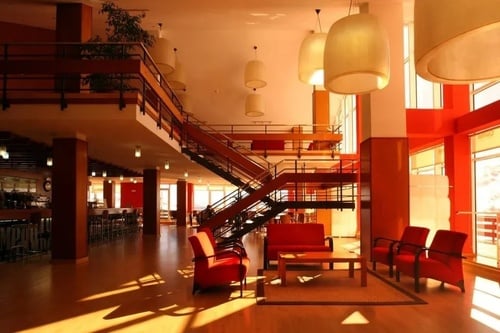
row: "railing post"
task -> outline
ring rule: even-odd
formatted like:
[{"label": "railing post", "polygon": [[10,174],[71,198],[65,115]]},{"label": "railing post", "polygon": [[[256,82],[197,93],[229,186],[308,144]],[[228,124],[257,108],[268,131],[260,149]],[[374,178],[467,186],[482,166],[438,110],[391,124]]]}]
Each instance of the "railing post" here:
[{"label": "railing post", "polygon": [[159,105],[158,114],[157,126],[160,130],[162,127],[162,119],[161,104]]},{"label": "railing post", "polygon": [[7,73],[8,53],[8,44],[4,44],[4,60],[5,64],[3,76],[3,80],[2,99],[2,110],[5,111],[8,107],[9,109],[10,105],[7,98]]}]

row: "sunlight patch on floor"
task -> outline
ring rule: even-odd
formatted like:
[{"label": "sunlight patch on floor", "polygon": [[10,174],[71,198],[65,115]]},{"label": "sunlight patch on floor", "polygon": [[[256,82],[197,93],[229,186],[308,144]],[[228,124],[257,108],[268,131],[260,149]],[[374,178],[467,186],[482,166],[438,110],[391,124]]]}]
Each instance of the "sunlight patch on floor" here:
[{"label": "sunlight patch on floor", "polygon": [[344,325],[359,325],[368,324],[369,322],[359,311],[355,311],[347,317],[341,322]]},{"label": "sunlight patch on floor", "polygon": [[153,273],[153,274],[139,278],[139,279],[124,283],[116,289],[107,291],[80,299],[79,302],[83,302],[88,301],[100,299],[116,295],[138,290],[142,288],[155,285],[164,284],[165,282],[158,273]]},{"label": "sunlight patch on floor", "polygon": [[222,318],[230,316],[235,313],[242,311],[255,305],[255,294],[253,290],[243,290],[243,297],[240,297],[240,290],[235,291],[230,295],[231,300],[223,303],[219,305],[211,307],[199,312],[194,316],[192,324],[189,326],[192,328],[196,328],[203,327],[213,322],[221,320]]},{"label": "sunlight patch on floor", "polygon": [[500,287],[498,282],[490,280],[480,277],[476,277],[475,279],[472,303],[471,318],[491,328],[497,332],[500,332]]}]

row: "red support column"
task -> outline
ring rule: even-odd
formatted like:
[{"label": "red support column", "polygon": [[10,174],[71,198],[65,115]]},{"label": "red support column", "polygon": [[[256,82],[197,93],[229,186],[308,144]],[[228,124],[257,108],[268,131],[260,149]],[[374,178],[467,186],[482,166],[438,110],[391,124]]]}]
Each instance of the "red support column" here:
[{"label": "red support column", "polygon": [[472,225],[473,217],[471,213],[473,211],[472,202],[472,191],[471,164],[471,153],[469,137],[464,133],[459,135],[449,136],[444,138],[445,166],[445,172],[449,179],[450,217],[450,230],[463,232],[469,235],[464,246],[464,253],[472,253],[473,235]]},{"label": "red support column", "polygon": [[145,169],[143,172],[143,235],[152,235],[156,236],[160,235],[160,172],[156,169]]},{"label": "red support column", "polygon": [[87,220],[88,216],[87,199],[87,188],[88,184],[87,171],[87,142],[74,138],[62,138],[53,140],[53,155],[54,165],[52,171],[52,215],[53,219],[52,232],[52,259],[56,261],[63,260],[78,262],[84,262],[88,260],[88,239]]}]

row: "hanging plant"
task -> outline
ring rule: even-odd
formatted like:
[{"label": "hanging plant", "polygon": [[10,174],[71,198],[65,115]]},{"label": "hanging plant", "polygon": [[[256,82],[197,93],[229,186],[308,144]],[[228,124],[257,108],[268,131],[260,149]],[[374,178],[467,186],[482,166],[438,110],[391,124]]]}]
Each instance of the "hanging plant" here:
[{"label": "hanging plant", "polygon": [[[128,11],[121,8],[111,1],[107,1],[102,3],[99,13],[106,15],[105,28],[106,37],[104,40],[99,34],[91,38],[83,48],[82,54],[84,59],[90,59],[94,60],[105,59],[126,59],[131,57],[134,46],[126,43],[142,43],[147,47],[153,46],[155,42],[154,36],[140,26],[142,21],[145,16],[145,12],[135,15],[131,15]],[[124,77],[119,74],[92,73],[83,78],[83,84],[88,84],[91,91],[108,91],[128,88],[127,80],[131,77]],[[124,43],[126,44],[112,44],[114,43]]]}]

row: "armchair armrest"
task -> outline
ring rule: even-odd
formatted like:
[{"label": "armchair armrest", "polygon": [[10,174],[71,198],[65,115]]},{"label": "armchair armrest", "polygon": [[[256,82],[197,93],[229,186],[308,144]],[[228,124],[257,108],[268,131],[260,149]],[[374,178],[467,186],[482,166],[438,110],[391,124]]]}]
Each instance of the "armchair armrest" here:
[{"label": "armchair armrest", "polygon": [[326,236],[324,240],[329,242],[328,243],[329,248],[332,252],[334,251],[334,247],[333,238],[332,236]]},{"label": "armchair armrest", "polygon": [[227,250],[220,251],[212,255],[208,256],[201,256],[195,257],[191,260],[194,262],[201,260],[205,260],[209,258],[215,258],[221,254],[226,253],[231,253],[238,257],[240,260],[240,264],[245,256],[241,253],[238,251],[230,249],[229,249]]},{"label": "armchair armrest", "polygon": [[384,241],[389,242],[389,247],[394,246],[394,244],[399,242],[399,240],[391,239],[392,238],[381,237],[377,237],[374,239],[373,246],[374,247],[376,247],[379,242],[383,242]]},{"label": "armchair armrest", "polygon": [[420,255],[420,254],[427,251],[427,252],[431,252],[438,253],[453,257],[465,259],[467,258],[460,253],[455,253],[442,251],[435,249],[431,249],[427,247],[422,247],[418,252],[416,256],[416,258],[417,260]]},{"label": "armchair armrest", "polygon": [[416,253],[418,254],[423,251],[423,250],[427,248],[424,246],[412,243],[404,242],[398,242],[397,252],[399,255],[401,247],[406,246],[412,247],[416,249]]}]

